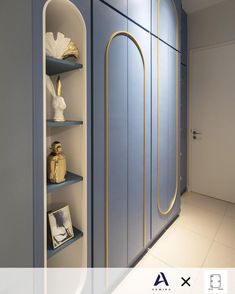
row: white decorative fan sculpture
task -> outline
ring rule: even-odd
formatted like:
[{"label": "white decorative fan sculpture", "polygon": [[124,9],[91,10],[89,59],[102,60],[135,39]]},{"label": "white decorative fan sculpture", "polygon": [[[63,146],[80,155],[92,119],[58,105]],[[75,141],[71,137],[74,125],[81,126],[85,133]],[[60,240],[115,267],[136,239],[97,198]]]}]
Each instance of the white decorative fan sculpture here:
[{"label": "white decorative fan sculpture", "polygon": [[59,59],[65,59],[69,57],[73,57],[76,59],[80,58],[79,57],[79,53],[78,49],[76,45],[70,38],[66,38],[64,34],[60,32],[57,33],[57,37],[55,40],[53,33],[51,32],[47,32],[46,35],[46,55]]},{"label": "white decorative fan sculpture", "polygon": [[57,34],[57,39],[55,40],[52,32],[48,32],[47,34],[46,32],[46,54],[55,58],[62,59],[63,54],[64,52],[67,48],[71,40],[71,39],[65,37],[64,34],[63,34],[59,32]]}]

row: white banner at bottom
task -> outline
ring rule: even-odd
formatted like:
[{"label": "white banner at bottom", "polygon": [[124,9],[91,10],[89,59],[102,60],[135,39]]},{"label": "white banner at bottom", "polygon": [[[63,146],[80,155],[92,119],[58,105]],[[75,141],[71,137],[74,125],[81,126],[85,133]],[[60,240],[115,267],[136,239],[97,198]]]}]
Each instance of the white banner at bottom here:
[{"label": "white banner at bottom", "polygon": [[33,269],[18,269],[0,269],[0,293],[7,294],[97,294],[104,294],[108,293],[121,294],[157,294],[161,293],[180,294],[235,294],[235,269],[229,268],[216,269],[192,268],[134,268],[130,269],[126,268],[110,268],[106,269],[102,268],[67,268]]}]

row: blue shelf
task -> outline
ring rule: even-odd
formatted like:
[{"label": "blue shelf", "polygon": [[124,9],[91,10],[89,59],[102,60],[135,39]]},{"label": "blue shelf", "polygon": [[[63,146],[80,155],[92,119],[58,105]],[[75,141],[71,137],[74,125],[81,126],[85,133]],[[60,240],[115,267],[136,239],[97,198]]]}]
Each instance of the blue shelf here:
[{"label": "blue shelf", "polygon": [[69,185],[71,185],[79,182],[83,180],[83,177],[70,172],[67,172],[66,179],[63,183],[58,184],[54,184],[49,182],[47,182],[47,192],[49,193],[65,187]]},{"label": "blue shelf", "polygon": [[74,237],[66,242],[62,245],[55,249],[53,249],[53,246],[51,242],[48,245],[47,254],[47,258],[49,258],[53,256],[64,249],[68,246],[70,245],[81,238],[83,236],[83,232],[82,232],[76,228],[74,227],[73,226],[74,236]]},{"label": "blue shelf", "polygon": [[52,120],[47,120],[47,127],[59,127],[74,126],[83,125],[83,121],[67,120],[63,122],[56,122]]},{"label": "blue shelf", "polygon": [[49,75],[54,75],[59,74],[70,71],[78,69],[80,69],[83,67],[82,64],[76,63],[69,60],[64,60],[58,59],[48,56],[46,58],[46,73]]}]

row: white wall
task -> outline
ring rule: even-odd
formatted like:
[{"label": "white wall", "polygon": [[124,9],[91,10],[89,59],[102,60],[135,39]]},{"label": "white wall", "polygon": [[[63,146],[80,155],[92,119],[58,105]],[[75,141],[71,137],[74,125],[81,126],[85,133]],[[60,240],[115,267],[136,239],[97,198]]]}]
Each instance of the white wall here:
[{"label": "white wall", "polygon": [[[219,95],[219,91],[212,95],[207,93],[211,93],[214,91],[213,86],[217,83],[215,78],[213,83],[209,81],[214,75],[210,74],[208,79],[204,77],[204,85],[208,88],[198,95],[198,87],[192,87],[193,80],[202,77],[205,72],[204,66],[197,66],[192,61],[193,55],[197,53],[197,50],[191,50],[194,49],[215,46],[221,47],[223,43],[235,42],[235,0],[226,0],[215,5],[188,15],[188,45],[191,58],[189,60],[189,100],[193,98],[196,101],[198,97],[206,92],[205,98],[209,100],[218,98],[213,95]],[[191,133],[188,133],[189,142],[188,171],[188,178],[189,182],[192,181],[191,174],[192,176],[192,164],[191,159],[192,155],[191,144]],[[189,101],[189,130],[194,127],[191,122],[192,115],[192,111],[194,111],[192,101]],[[226,56],[226,52],[221,50],[220,53],[220,59],[217,55],[217,60],[223,61]],[[220,82],[224,80],[223,72],[222,70],[216,73],[221,74],[221,79],[216,79]],[[213,56],[213,47],[207,49],[209,52],[209,56]],[[230,91],[231,100],[233,98]],[[210,111],[214,111],[212,107]],[[234,60],[235,58],[235,51],[234,53]],[[191,188],[189,184],[189,190]],[[228,76],[229,72],[227,72]]]},{"label": "white wall", "polygon": [[206,9],[193,13],[188,15],[188,19],[189,49],[204,47],[221,43],[223,43],[235,40],[235,0],[226,0]]}]

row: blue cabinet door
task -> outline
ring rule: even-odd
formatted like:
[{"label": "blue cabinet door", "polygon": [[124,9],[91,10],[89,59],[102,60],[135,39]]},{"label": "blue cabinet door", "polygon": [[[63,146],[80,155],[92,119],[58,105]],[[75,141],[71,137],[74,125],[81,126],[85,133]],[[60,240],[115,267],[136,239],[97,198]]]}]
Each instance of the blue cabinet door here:
[{"label": "blue cabinet door", "polygon": [[[151,148],[150,143],[151,135],[150,112],[151,108],[150,93],[151,78],[150,49],[150,36],[147,32],[131,22],[128,22],[128,31],[134,36],[140,47],[141,53],[138,49],[136,45],[132,40],[128,40],[128,265],[133,264],[147,246],[150,239],[150,164]],[[144,77],[146,81],[146,89],[144,89]],[[142,52],[144,60],[140,57]]]},{"label": "blue cabinet door", "polygon": [[160,20],[159,15],[160,8],[159,5],[160,4],[159,0],[152,0],[152,4],[151,19],[151,32],[155,35],[157,36],[158,34],[159,18]]},{"label": "blue cabinet door", "polygon": [[169,223],[179,212],[179,194],[178,190],[179,176],[179,164],[178,159],[179,147],[179,116],[178,109],[179,97],[178,78],[179,76],[178,71],[179,53],[164,43],[152,37],[152,113],[152,238],[156,237],[166,228]]},{"label": "blue cabinet door", "polygon": [[110,5],[124,14],[127,15],[127,9],[128,5],[127,2],[129,1],[125,0],[105,0],[106,3],[110,4]]},{"label": "blue cabinet door", "polygon": [[181,47],[182,55],[181,62],[185,65],[187,65],[187,57],[188,53],[187,46],[187,15],[184,10],[182,10],[181,17]]},{"label": "blue cabinet door", "polygon": [[168,207],[173,205],[171,210],[169,213],[169,217],[168,222],[171,222],[180,212],[180,148],[180,119],[181,113],[180,109],[181,99],[181,89],[180,85],[181,75],[181,55],[175,50],[171,48],[168,48],[169,60],[169,136],[168,140],[169,148],[169,156],[168,171],[169,177],[168,200]]},{"label": "blue cabinet door", "polygon": [[[93,237],[94,259],[94,267],[101,267],[105,266],[114,267],[125,267],[127,264],[127,101],[127,38],[122,36],[115,37],[110,44],[109,52],[106,55],[106,50],[108,43],[112,40],[112,35],[118,31],[127,31],[127,23],[126,19],[99,1],[94,1],[93,22],[93,121],[93,146],[94,150],[93,159]],[[108,75],[105,79],[105,65],[108,69]],[[105,95],[105,87],[108,87],[107,98]],[[108,146],[106,143],[108,134]],[[105,110],[108,102],[107,111]]]},{"label": "blue cabinet door", "polygon": [[180,1],[168,0],[152,0],[152,20],[151,29],[153,33],[165,42],[176,49],[180,49],[179,43],[180,35],[180,21],[179,23],[180,17]]},{"label": "blue cabinet door", "polygon": [[154,37],[152,37],[152,175],[152,194],[151,192],[152,200],[152,239],[156,238],[163,230],[167,226],[168,216],[159,213],[159,205],[163,210],[167,209],[168,203],[168,127],[168,85],[169,73],[168,71],[169,65],[168,46]]},{"label": "blue cabinet door", "polygon": [[181,178],[180,185],[180,189],[181,195],[185,190],[186,192],[187,184],[187,68],[185,65],[181,65],[181,146],[180,150],[181,160],[181,175],[180,180]]},{"label": "blue cabinet door", "polygon": [[150,30],[151,24],[151,0],[128,0],[128,14],[129,18],[130,18],[143,27],[148,30]]}]

